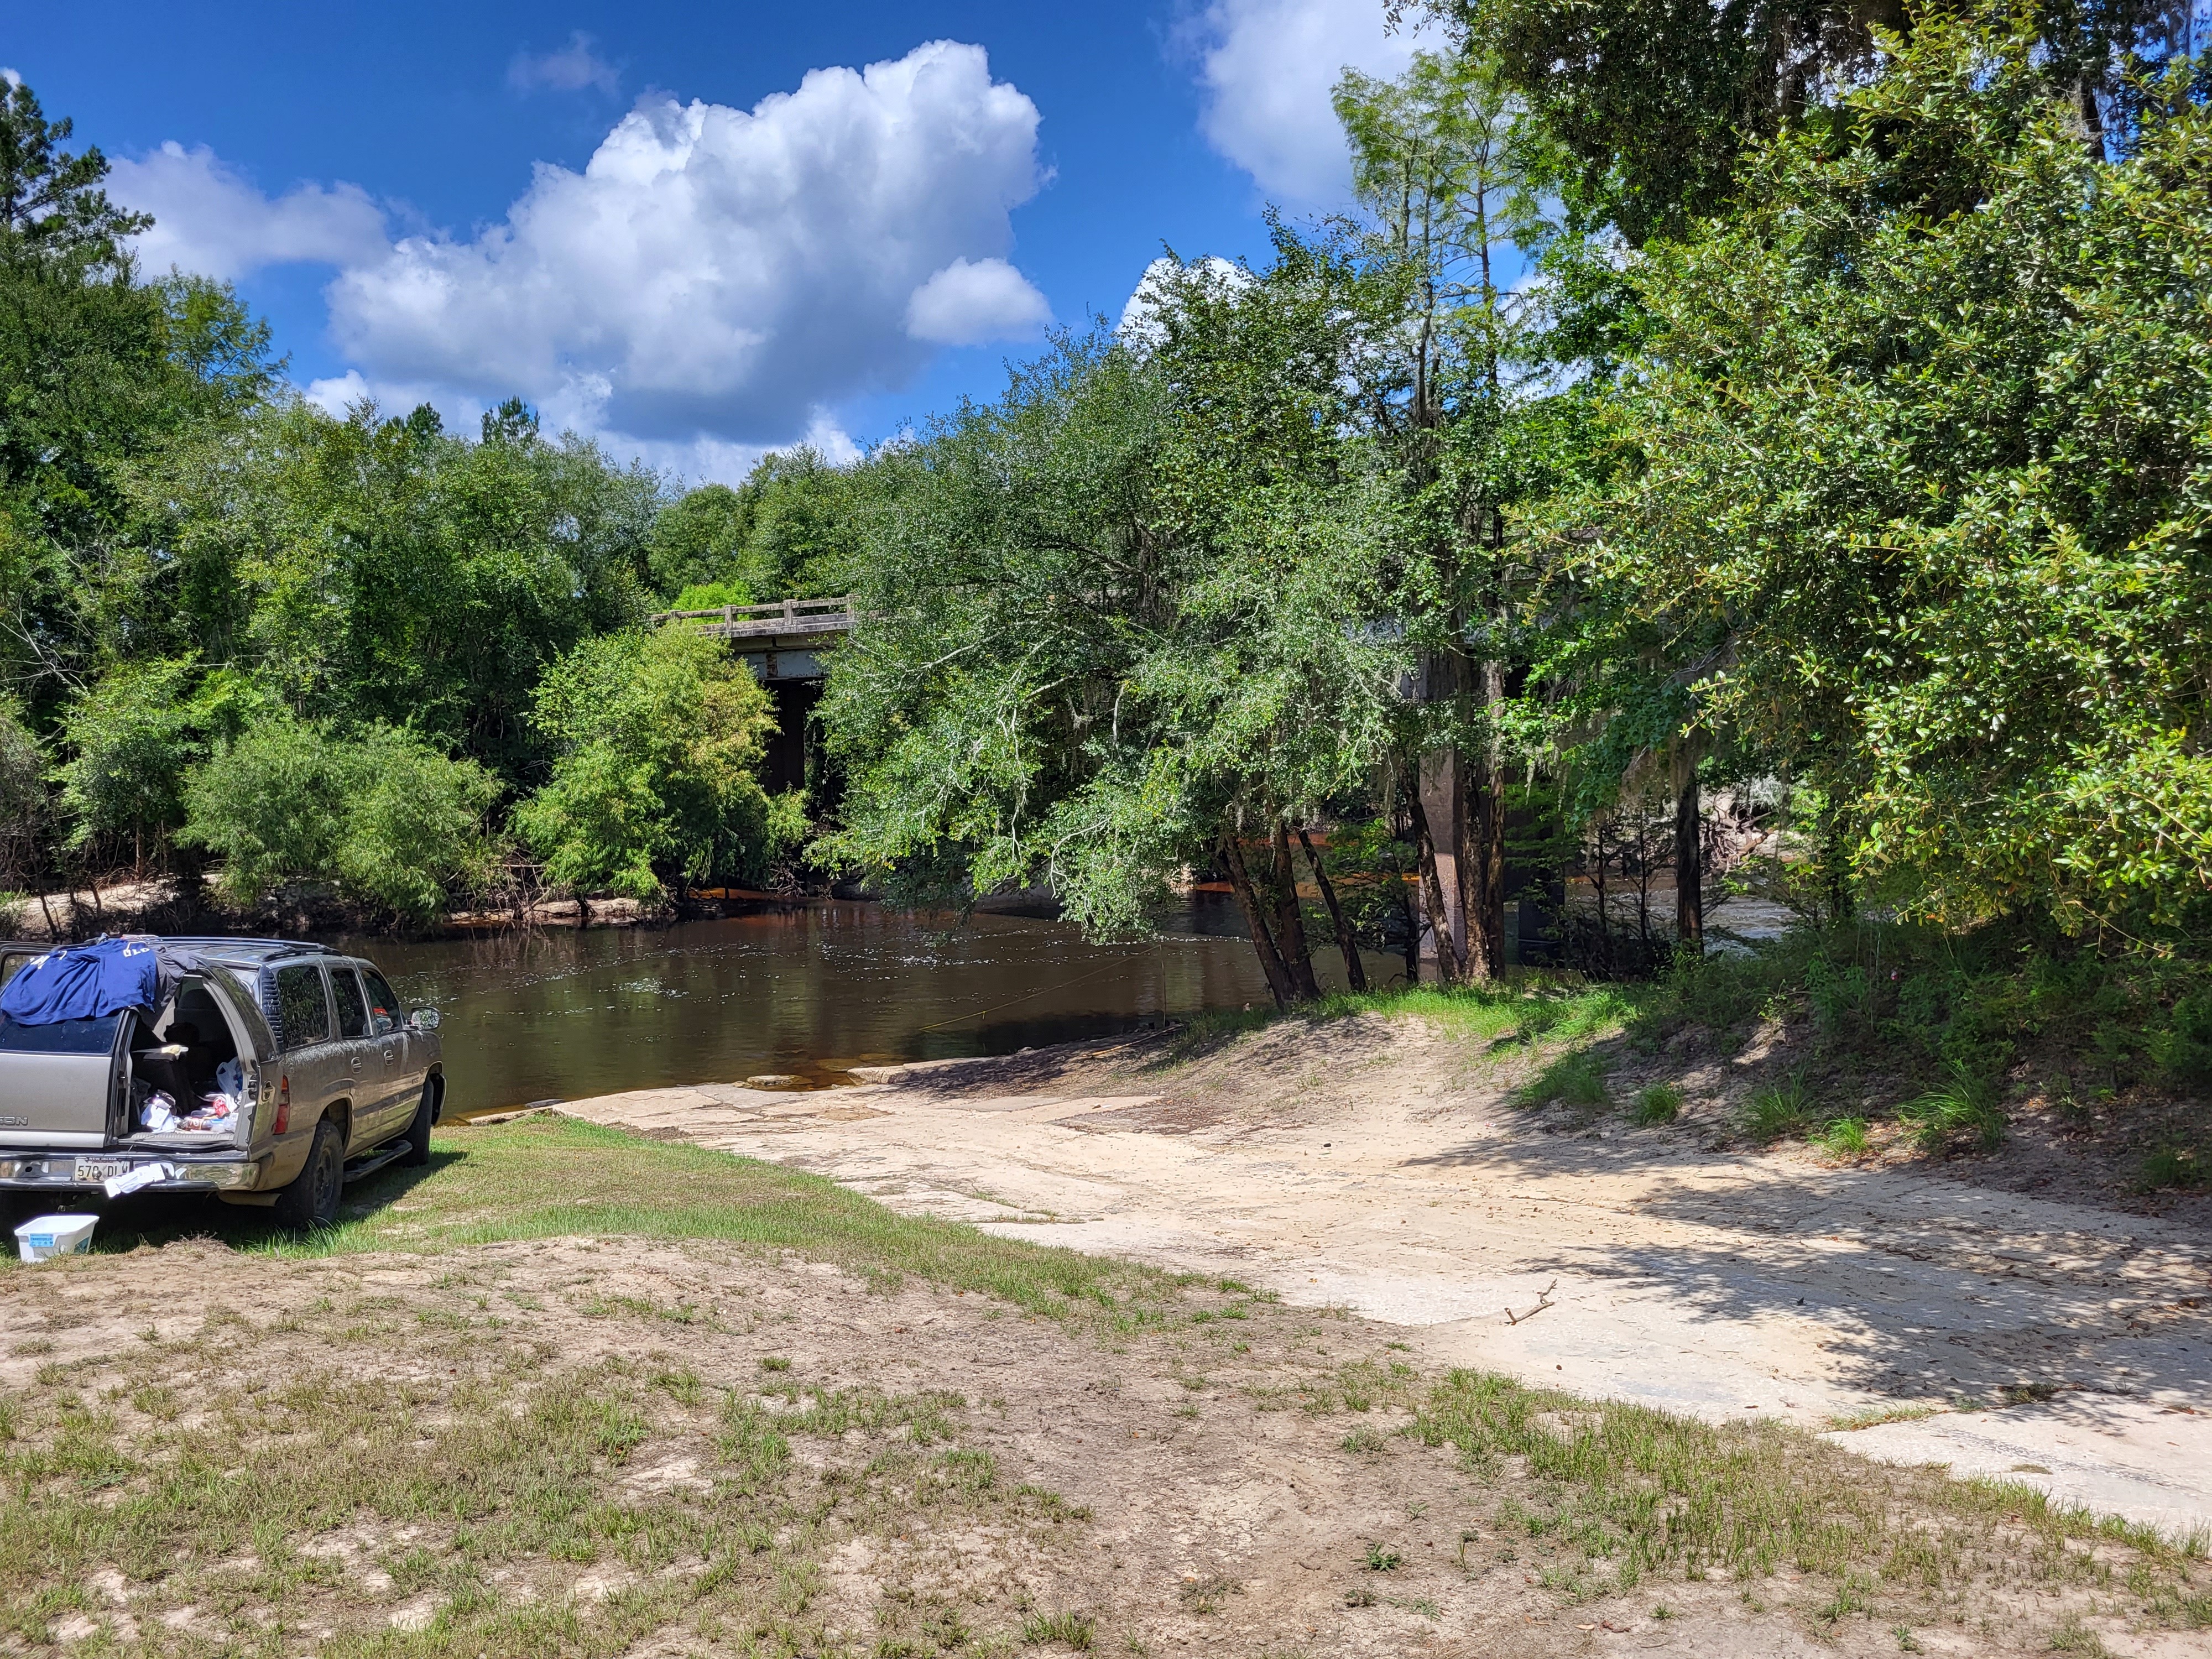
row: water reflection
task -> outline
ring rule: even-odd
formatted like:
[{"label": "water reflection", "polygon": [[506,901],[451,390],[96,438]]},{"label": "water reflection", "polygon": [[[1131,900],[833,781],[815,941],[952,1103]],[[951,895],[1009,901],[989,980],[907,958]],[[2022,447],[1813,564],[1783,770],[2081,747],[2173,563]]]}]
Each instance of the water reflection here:
[{"label": "water reflection", "polygon": [[[427,942],[356,941],[391,975],[404,998],[441,1009],[452,1109],[468,1113],[550,1098],[781,1073],[825,1082],[850,1065],[1012,1051],[1024,1046],[1125,1030],[1154,1019],[1263,1001],[1268,993],[1232,906],[1201,895],[1154,942],[1092,946],[1057,920],[981,915],[956,927],[951,918],[909,916],[866,903],[824,902],[659,927],[509,933]],[[1374,957],[1370,967],[1387,977],[1395,963]]]}]

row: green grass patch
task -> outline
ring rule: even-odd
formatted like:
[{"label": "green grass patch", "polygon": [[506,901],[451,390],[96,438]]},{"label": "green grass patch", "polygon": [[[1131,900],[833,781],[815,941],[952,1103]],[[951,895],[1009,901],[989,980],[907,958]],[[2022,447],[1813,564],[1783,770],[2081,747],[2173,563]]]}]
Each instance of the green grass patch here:
[{"label": "green grass patch", "polygon": [[1748,1138],[1763,1142],[1805,1130],[1814,1120],[1818,1104],[1802,1076],[1794,1073],[1779,1080],[1761,1085],[1752,1090],[1736,1115],[1737,1126]]},{"label": "green grass patch", "polygon": [[[210,1234],[234,1248],[297,1259],[387,1250],[437,1254],[487,1243],[578,1236],[718,1241],[836,1264],[890,1290],[907,1276],[995,1297],[1036,1315],[1101,1320],[1128,1328],[1161,1322],[1163,1306],[1196,1280],[1136,1264],[994,1236],[955,1222],[902,1215],[822,1177],[697,1146],[665,1142],[555,1115],[437,1135],[429,1167],[409,1171],[394,1166],[347,1190],[339,1225],[303,1238],[279,1232],[258,1212],[204,1202],[143,1199],[113,1206],[94,1237],[98,1253]],[[683,1311],[646,1309],[650,1316],[684,1323]]]},{"label": "green grass patch", "polygon": [[2008,1121],[1998,1106],[1996,1085],[1988,1078],[1960,1062],[1951,1064],[1948,1079],[1899,1108],[1899,1116],[1909,1127],[1915,1143],[1923,1152],[1938,1155],[1964,1145],[1990,1150],[2003,1143]]},{"label": "green grass patch", "polygon": [[1607,1066],[1602,1058],[1586,1050],[1575,1050],[1555,1058],[1514,1094],[1515,1103],[1525,1108],[1536,1108],[1556,1103],[1586,1109],[1603,1107],[1607,1102]]},{"label": "green grass patch", "polygon": [[1632,1104],[1629,1113],[1631,1121],[1640,1127],[1656,1127],[1672,1123],[1678,1118],[1685,1098],[1680,1089],[1673,1085],[1662,1082],[1650,1085],[1639,1091]]},{"label": "green grass patch", "polygon": [[1869,1121],[1863,1117],[1851,1116],[1833,1120],[1822,1130],[1809,1139],[1815,1146],[1832,1158],[1849,1158],[1864,1156],[1871,1148]]},{"label": "green grass patch", "polygon": [[1456,1370],[1418,1401],[1410,1433],[1425,1444],[1456,1446],[1469,1472],[1495,1480],[1515,1461],[1553,1500],[1518,1516],[1530,1538],[1581,1555],[1589,1590],[1626,1589],[1653,1572],[1762,1578],[1785,1566],[1850,1586],[1933,1587],[1972,1577],[1986,1542],[2002,1529],[2016,1533],[2021,1568],[2045,1583],[2103,1586],[2110,1572],[2081,1541],[2106,1540],[2138,1553],[2138,1594],[2149,1594],[2156,1579],[2184,1588],[2200,1547],[2122,1521],[2098,1517],[2014,1482],[1952,1480],[1939,1470],[1872,1465],[1782,1424],[1710,1425],[1637,1405],[1590,1402],[1491,1374]]},{"label": "green grass patch", "polygon": [[2136,1182],[2139,1190],[2148,1192],[2173,1189],[2193,1190],[2205,1185],[2208,1173],[2198,1149],[2193,1146],[2169,1146],[2154,1149],[2144,1158],[2139,1168]]},{"label": "green grass patch", "polygon": [[1464,1042],[1499,1044],[1537,1040],[1583,1041],[1610,1034],[1639,1012],[1649,988],[1617,984],[1586,984],[1572,978],[1516,971],[1497,984],[1456,987],[1417,985],[1361,994],[1339,993],[1286,1011],[1265,1008],[1194,1015],[1185,1023],[1169,1052],[1172,1060],[1186,1060],[1221,1045],[1226,1039],[1282,1021],[1319,1024],[1363,1015],[1419,1018],[1433,1023],[1448,1036]]}]

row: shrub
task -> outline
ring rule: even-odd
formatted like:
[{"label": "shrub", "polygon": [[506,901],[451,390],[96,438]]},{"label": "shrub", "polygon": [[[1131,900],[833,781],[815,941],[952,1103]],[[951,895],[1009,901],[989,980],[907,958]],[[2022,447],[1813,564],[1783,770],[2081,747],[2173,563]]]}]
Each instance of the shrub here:
[{"label": "shrub", "polygon": [[1959,1061],[1951,1063],[1949,1079],[1901,1108],[1899,1116],[1911,1127],[1914,1142],[1923,1152],[1939,1155],[1965,1139],[1988,1150],[2002,1143],[2008,1121],[1997,1104],[1995,1084]]},{"label": "shrub", "polygon": [[1684,1099],[1680,1090],[1672,1085],[1658,1083],[1648,1086],[1638,1093],[1630,1112],[1631,1121],[1640,1127],[1651,1127],[1672,1123],[1679,1115]]},{"label": "shrub", "polygon": [[185,787],[186,823],[179,839],[206,848],[224,861],[217,885],[234,902],[252,905],[289,882],[329,881],[348,900],[418,926],[441,915],[454,899],[482,890],[494,854],[483,820],[499,791],[495,781],[475,762],[447,758],[410,734],[376,724],[344,735],[325,725],[278,715],[263,718],[188,775]]},{"label": "shrub", "polygon": [[1749,1136],[1763,1142],[1806,1128],[1814,1119],[1817,1103],[1800,1074],[1794,1073],[1780,1081],[1761,1085],[1753,1090],[1738,1115],[1739,1127]]}]

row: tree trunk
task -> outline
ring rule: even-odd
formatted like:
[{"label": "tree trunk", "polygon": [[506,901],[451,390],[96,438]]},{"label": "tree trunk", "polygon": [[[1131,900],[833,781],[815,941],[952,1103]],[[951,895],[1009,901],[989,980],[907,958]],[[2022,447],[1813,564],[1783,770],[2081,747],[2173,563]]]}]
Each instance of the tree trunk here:
[{"label": "tree trunk", "polygon": [[40,901],[48,929],[50,942],[58,942],[60,939],[60,931],[52,914],[47,895],[43,890],[45,884],[40,882]]},{"label": "tree trunk", "polygon": [[1276,940],[1291,984],[1298,1000],[1316,1000],[1322,994],[1310,962],[1311,954],[1297,890],[1295,870],[1285,823],[1279,817],[1273,823],[1272,838],[1273,897],[1277,921]]},{"label": "tree trunk", "polygon": [[1355,993],[1364,993],[1369,988],[1354,933],[1347,921],[1335,892],[1306,831],[1301,827],[1297,836],[1313,869],[1321,898],[1330,916],[1339,945],[1345,961],[1349,988]]},{"label": "tree trunk", "polygon": [[1229,872],[1233,891],[1246,918],[1255,950],[1278,1006],[1287,1007],[1293,1000],[1292,988],[1280,954],[1276,948],[1240,848],[1232,832],[1222,836],[1223,860]]},{"label": "tree trunk", "polygon": [[1704,948],[1704,921],[1702,896],[1703,865],[1700,831],[1699,793],[1696,770],[1697,753],[1687,738],[1678,740],[1673,753],[1673,779],[1675,798],[1674,856],[1677,893],[1676,916],[1677,948],[1701,955]]},{"label": "tree trunk", "polygon": [[1460,976],[1460,963],[1437,871],[1435,845],[1427,817],[1417,789],[1407,793],[1409,811],[1415,834],[1418,858],[1428,922],[1436,939],[1439,978],[1443,984],[1456,984]]}]

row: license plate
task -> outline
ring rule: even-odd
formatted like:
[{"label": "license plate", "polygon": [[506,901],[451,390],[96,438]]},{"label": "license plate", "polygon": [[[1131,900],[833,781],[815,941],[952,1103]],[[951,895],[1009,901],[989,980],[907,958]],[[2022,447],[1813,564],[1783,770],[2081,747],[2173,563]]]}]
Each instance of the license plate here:
[{"label": "license plate", "polygon": [[94,1159],[79,1158],[75,1163],[74,1179],[80,1183],[102,1182],[123,1175],[129,1167],[125,1161],[115,1159]]}]

